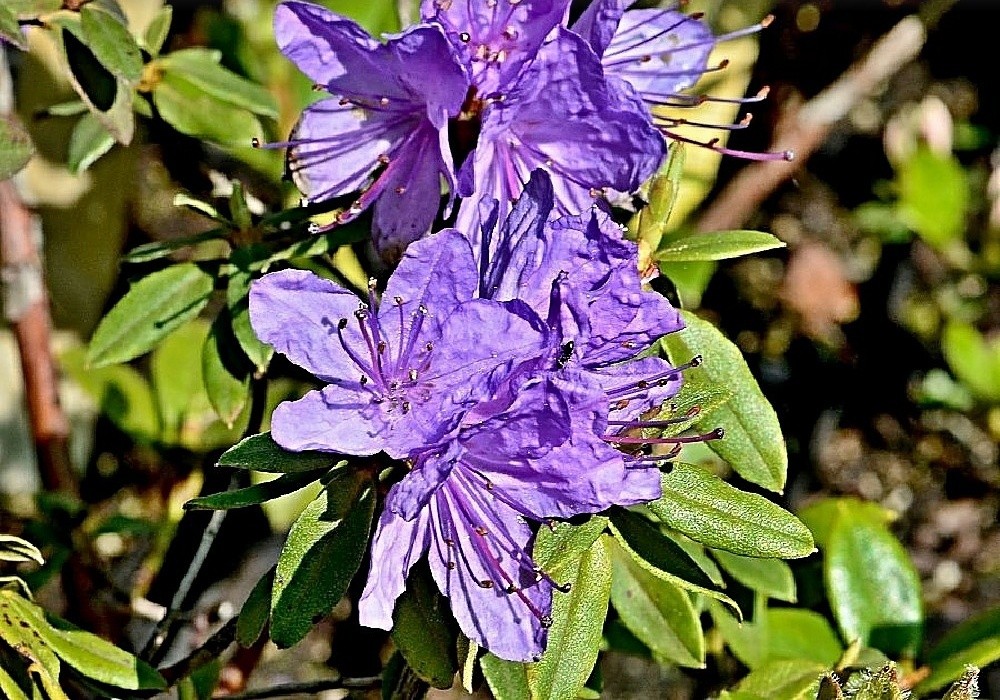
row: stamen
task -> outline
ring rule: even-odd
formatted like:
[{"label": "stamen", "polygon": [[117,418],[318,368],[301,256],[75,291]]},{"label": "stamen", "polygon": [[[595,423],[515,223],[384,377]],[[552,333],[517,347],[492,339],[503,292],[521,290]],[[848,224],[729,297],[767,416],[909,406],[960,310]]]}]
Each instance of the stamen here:
[{"label": "stamen", "polygon": [[694,436],[649,438],[618,435],[606,435],[602,437],[605,441],[620,444],[675,444],[680,445],[722,439],[724,436],[724,429],[720,427],[708,433]]},{"label": "stamen", "polygon": [[716,138],[706,142],[701,141],[683,136],[669,130],[661,128],[664,135],[677,141],[710,149],[723,155],[735,157],[747,160],[763,162],[783,160],[789,162],[794,160],[795,154],[791,149],[779,152],[765,152],[761,153],[727,148],[719,145],[720,139]]}]

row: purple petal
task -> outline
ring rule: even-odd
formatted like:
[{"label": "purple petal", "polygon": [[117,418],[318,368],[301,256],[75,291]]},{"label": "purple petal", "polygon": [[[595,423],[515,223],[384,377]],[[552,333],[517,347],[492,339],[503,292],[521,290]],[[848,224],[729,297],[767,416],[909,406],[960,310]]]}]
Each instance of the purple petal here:
[{"label": "purple petal", "polygon": [[570,29],[587,41],[597,55],[602,56],[610,43],[621,19],[627,8],[635,0],[593,0],[574,23]]},{"label": "purple petal", "polygon": [[422,0],[422,15],[424,19],[439,22],[445,29],[450,40],[469,68],[472,82],[480,96],[487,96],[505,88],[527,62],[531,61],[549,33],[565,16],[569,0],[496,0],[492,2],[459,0]]},{"label": "purple petal", "polygon": [[[358,377],[362,371],[346,353],[339,339],[337,324],[342,318],[352,318],[360,300],[356,295],[310,272],[299,270],[285,270],[280,272],[270,273],[253,282],[249,297],[250,319],[255,332],[261,340],[271,345],[290,360],[325,381]],[[362,342],[356,324],[349,324],[342,332],[349,347]]]},{"label": "purple petal", "polygon": [[391,489],[386,498],[385,507],[406,520],[411,520],[423,509],[434,494],[450,475],[462,452],[461,446],[455,441],[451,441],[442,449],[433,449],[419,458],[407,475]]},{"label": "purple petal", "polygon": [[694,85],[707,67],[709,55],[715,46],[715,39],[709,28],[699,19],[674,10],[630,10],[624,14],[611,41],[603,55],[603,62],[606,72],[630,83],[644,98],[654,103],[667,99]]},{"label": "purple petal", "polygon": [[397,298],[402,299],[404,308],[409,310],[423,303],[432,318],[444,319],[459,305],[474,298],[478,284],[478,276],[471,248],[468,241],[454,229],[447,229],[412,244],[389,279],[383,298],[386,303]]},{"label": "purple petal", "polygon": [[[652,124],[648,111],[620,80],[606,80],[599,59],[582,39],[566,30],[560,30],[556,38],[547,42],[503,102],[494,103],[485,113],[478,146],[462,168],[472,168],[477,193],[499,200],[506,214],[531,172],[539,167],[551,173],[557,212],[574,215],[589,209],[600,190],[633,191],[656,170],[665,152],[664,140]],[[464,203],[458,219],[466,224],[479,214]]]},{"label": "purple petal", "polygon": [[647,468],[627,468],[617,501],[618,505],[625,506],[641,504],[660,499],[662,495],[661,473],[656,467]]},{"label": "purple petal", "polygon": [[272,436],[279,445],[290,451],[315,450],[357,455],[373,455],[383,450],[388,425],[382,411],[377,404],[372,403],[372,393],[366,388],[354,382],[341,385],[331,384],[318,391],[311,391],[299,400],[283,402],[274,410],[271,420]]},{"label": "purple petal", "polygon": [[281,51],[304,73],[317,84],[329,84],[354,71],[366,71],[370,74],[377,72],[371,58],[379,43],[372,38],[358,24],[313,3],[290,1],[281,4],[275,9],[274,24],[275,39]]},{"label": "purple petal", "polygon": [[381,514],[371,549],[371,564],[366,585],[358,604],[359,621],[362,626],[391,630],[393,623],[392,618],[395,602],[405,589],[407,576],[410,570],[428,548],[430,541],[430,511],[424,511],[412,520],[406,520],[385,509]]},{"label": "purple petal", "polygon": [[537,376],[518,389],[514,403],[503,412],[480,424],[463,430],[461,438],[465,453],[456,469],[467,471],[495,498],[502,500],[527,516],[539,520],[551,517],[567,518],[584,513],[598,512],[621,502],[621,491],[626,472],[623,456],[600,438],[607,432],[607,398],[599,383],[582,373]]},{"label": "purple petal", "polygon": [[552,596],[552,584],[546,577],[536,582],[533,565],[528,554],[534,534],[517,512],[489,495],[456,473],[436,494],[431,503],[433,531],[428,557],[433,577],[443,594],[449,598],[453,613],[464,634],[500,658],[515,661],[535,661],[545,648]]}]

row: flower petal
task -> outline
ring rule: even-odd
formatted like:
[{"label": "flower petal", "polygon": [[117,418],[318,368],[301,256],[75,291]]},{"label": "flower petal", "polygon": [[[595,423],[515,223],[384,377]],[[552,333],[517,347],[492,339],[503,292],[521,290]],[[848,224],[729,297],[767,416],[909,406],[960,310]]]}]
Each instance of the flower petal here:
[{"label": "flower petal", "polygon": [[272,436],[279,445],[290,451],[316,450],[356,455],[373,455],[383,450],[389,426],[381,408],[372,402],[372,393],[357,382],[343,385],[331,384],[318,391],[311,391],[299,400],[280,403],[271,416]]},{"label": "flower petal", "polygon": [[600,384],[583,373],[565,372],[534,377],[517,390],[513,404],[501,413],[475,426],[464,429],[461,438],[465,452],[457,469],[469,470],[488,486],[490,493],[529,517],[540,520],[551,517],[567,518],[584,513],[598,512],[621,502],[621,491],[626,472],[623,456],[600,438],[607,432],[607,399]]},{"label": "flower petal", "polygon": [[372,61],[372,56],[379,43],[371,37],[356,23],[313,3],[292,1],[279,4],[275,11],[274,22],[275,39],[281,51],[304,73],[317,83],[327,85],[356,70],[367,70],[368,75],[378,72]]},{"label": "flower petal", "polygon": [[[261,340],[268,343],[294,363],[304,368],[324,381],[359,377],[362,371],[346,353],[339,339],[337,324],[343,318],[352,318],[360,300],[356,295],[310,272],[299,270],[285,270],[268,274],[253,282],[249,297],[250,319],[255,332]],[[356,324],[352,323],[341,331],[347,344],[352,346],[363,342]]]},{"label": "flower petal", "polygon": [[[496,499],[483,498],[483,491],[456,474],[436,494],[430,505],[433,532],[428,557],[433,577],[442,593],[449,598],[453,613],[464,634],[500,658],[515,661],[535,661],[544,649],[547,636],[546,623],[551,610],[552,582],[546,578],[536,581],[532,563],[527,554],[532,545],[533,533],[516,511]],[[519,590],[509,592],[509,585]]]},{"label": "flower petal", "polygon": [[358,604],[359,621],[361,625],[388,630],[392,628],[395,602],[405,589],[407,576],[410,570],[428,548],[430,541],[430,510],[425,510],[411,520],[405,520],[386,508],[381,514],[371,548],[371,563],[367,582]]},{"label": "flower petal", "polygon": [[632,4],[634,0],[593,0],[581,14],[571,27],[573,31],[586,40],[597,55],[602,56],[611,42],[620,21],[628,6]]}]

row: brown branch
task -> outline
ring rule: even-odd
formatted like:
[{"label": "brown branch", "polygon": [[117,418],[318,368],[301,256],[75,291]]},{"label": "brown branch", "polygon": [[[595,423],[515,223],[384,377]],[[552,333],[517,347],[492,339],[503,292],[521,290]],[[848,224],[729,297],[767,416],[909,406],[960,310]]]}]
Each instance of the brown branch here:
[{"label": "brown branch", "polygon": [[903,19],[891,30],[878,40],[867,55],[848,69],[842,76],[810,101],[783,119],[776,132],[773,151],[791,150],[796,154],[793,161],[755,163],[744,168],[730,181],[697,222],[696,228],[701,231],[714,231],[740,228],[768,197],[785,181],[793,176],[822,144],[832,128],[862,100],[875,94],[882,84],[918,55],[926,40],[925,26],[915,15]]}]

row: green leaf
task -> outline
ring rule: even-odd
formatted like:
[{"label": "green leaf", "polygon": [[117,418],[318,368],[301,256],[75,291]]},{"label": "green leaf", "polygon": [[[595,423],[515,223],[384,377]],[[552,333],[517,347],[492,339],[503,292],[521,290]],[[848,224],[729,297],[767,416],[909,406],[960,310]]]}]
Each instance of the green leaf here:
[{"label": "green leaf", "polygon": [[797,659],[822,664],[829,668],[835,664],[843,653],[843,648],[837,635],[825,617],[813,611],[795,608],[769,608],[766,613],[766,660],[789,659]]},{"label": "green leaf", "polygon": [[702,297],[710,281],[714,274],[718,264],[714,262],[689,262],[677,263],[664,261],[658,264],[661,274],[668,279],[675,287],[682,306],[693,309],[700,306]]},{"label": "green leaf", "polygon": [[458,669],[457,648],[456,644],[458,631],[447,600],[439,592],[424,561],[412,568],[407,580],[406,589],[397,601],[393,617],[392,639],[408,664],[419,677],[436,688],[446,689],[451,687]]},{"label": "green leaf", "polygon": [[796,591],[794,578],[790,567],[780,559],[765,559],[740,556],[724,550],[714,550],[713,556],[732,578],[752,590],[782,601],[796,602]]},{"label": "green leaf", "polygon": [[710,547],[748,556],[784,558],[808,557],[814,550],[813,538],[805,525],[788,512],[759,495],[742,492],[699,467],[676,462],[673,470],[662,478],[663,498],[648,504],[649,509],[666,525]]},{"label": "green leaf", "polygon": [[[548,637],[548,647],[538,663],[523,664],[502,660],[488,653],[480,661],[485,677],[497,700],[569,700],[577,698],[593,669],[601,640],[601,630],[607,613],[611,584],[611,561],[604,542],[598,538],[576,559],[561,558],[559,565],[547,572],[556,579],[572,585],[568,593],[555,592],[553,596],[552,623]],[[536,540],[534,555],[536,561],[555,556],[556,552],[568,550],[565,543],[582,541],[569,531],[554,532],[542,527]],[[585,539],[597,528],[590,524]]]},{"label": "green leaf", "polygon": [[143,62],[140,50],[134,39],[122,20],[96,3],[88,3],[80,8],[80,17],[83,39],[99,62],[114,75],[132,83],[138,82],[142,74]]},{"label": "green leaf", "polygon": [[916,687],[921,694],[936,689],[961,676],[967,664],[985,667],[1000,660],[1000,607],[995,607],[961,623],[947,633],[936,646],[932,648],[926,658],[931,670],[931,674]]},{"label": "green leaf", "polygon": [[8,6],[0,5],[0,38],[22,50],[28,50],[26,38],[23,33],[19,24],[16,11]]},{"label": "green leaf", "polygon": [[197,234],[167,241],[149,243],[138,246],[123,256],[122,261],[128,263],[142,263],[166,257],[179,249],[207,241],[225,238],[229,229],[217,228]]},{"label": "green leaf", "polygon": [[28,162],[34,154],[35,150],[28,133],[15,116],[2,115],[0,119],[0,181],[8,179],[22,169]]},{"label": "green leaf", "polygon": [[253,138],[262,136],[262,128],[256,117],[248,111],[218,99],[179,73],[168,72],[163,74],[153,90],[153,101],[161,117],[179,132],[226,146],[249,146]]},{"label": "green leaf", "polygon": [[651,575],[688,591],[712,597],[732,607],[740,614],[737,604],[730,598],[717,590],[712,581],[689,555],[671,539],[662,533],[652,524],[634,513],[616,508],[613,512],[611,528],[619,543],[632,558],[634,563]]},{"label": "green leaf", "polygon": [[0,562],[13,562],[17,563],[26,562],[34,562],[40,565],[44,565],[45,561],[39,549],[34,545],[26,540],[16,536],[7,534],[0,534]]},{"label": "green leaf", "polygon": [[172,6],[168,5],[164,5],[157,13],[148,25],[142,38],[142,46],[150,55],[154,57],[158,56],[168,36],[172,18]]},{"label": "green leaf", "polygon": [[728,403],[708,413],[703,413],[695,425],[707,432],[720,426],[726,433],[722,439],[708,441],[708,446],[727,462],[744,478],[777,493],[783,489],[787,473],[787,455],[780,425],[774,410],[761,391],[750,371],[739,349],[711,324],[688,312],[681,311],[687,328],[663,338],[662,343],[674,364],[683,364],[699,354],[704,359],[701,366],[685,372],[685,381],[698,385],[705,384],[727,387],[734,394]]},{"label": "green leaf", "polygon": [[130,360],[150,350],[173,331],[197,315],[207,305],[214,286],[213,277],[192,263],[182,263],[151,274],[134,283],[126,294],[101,321],[92,338],[88,353],[88,363],[93,367],[101,367]]},{"label": "green leaf", "polygon": [[222,466],[230,466],[271,473],[283,473],[306,472],[318,469],[331,467],[340,459],[339,455],[314,451],[294,452],[286,451],[275,443],[270,433],[266,432],[246,438],[225,452],[219,459],[218,464]]},{"label": "green leaf", "polygon": [[866,519],[855,519],[848,515],[849,509],[844,509],[844,515],[836,520],[824,552],[824,576],[831,607],[845,639],[860,639],[863,644],[877,648],[889,654],[914,654],[919,647],[923,620],[920,579],[901,544],[883,524]]},{"label": "green leaf", "polygon": [[225,425],[231,428],[242,412],[249,399],[251,368],[237,348],[237,344],[231,328],[229,314],[224,311],[218,315],[201,347],[201,373],[204,379],[205,389],[212,407]]},{"label": "green leaf", "polygon": [[233,333],[247,356],[260,373],[266,370],[274,351],[272,347],[258,339],[251,324],[248,301],[250,287],[255,275],[251,268],[252,259],[249,254],[243,254],[245,249],[239,249],[231,256],[238,269],[230,276],[227,288],[227,302],[232,322]]},{"label": "green leaf", "polygon": [[318,480],[324,473],[321,471],[286,474],[282,475],[277,478],[247,487],[208,495],[192,499],[184,504],[185,510],[225,510],[255,505],[287,495],[301,489]]},{"label": "green leaf", "polygon": [[818,691],[820,678],[828,669],[822,665],[796,660],[781,660],[766,664],[756,669],[743,679],[734,689],[733,700],[747,698],[759,698],[763,700],[814,700]]},{"label": "green leaf", "polygon": [[695,232],[672,238],[655,252],[655,258],[659,261],[675,263],[715,261],[739,257],[773,249],[785,247],[785,243],[771,234],[750,230],[736,230],[707,233]]},{"label": "green leaf", "polygon": [[189,48],[173,52],[159,59],[158,64],[167,74],[179,76],[205,94],[223,103],[248,110],[258,115],[277,118],[279,113],[276,101],[267,89],[236,74],[220,65],[221,54],[217,51],[201,48]]},{"label": "green leaf", "polygon": [[958,379],[983,401],[1000,402],[1000,341],[989,342],[982,334],[969,324],[953,320],[946,325],[942,337],[942,350],[949,366]]},{"label": "green leaf", "polygon": [[704,668],[705,646],[699,619],[688,593],[665,580],[654,576],[635,563],[631,555],[609,538],[608,543],[613,565],[611,601],[626,627],[653,652],[654,657],[661,663],[674,663],[684,667]]},{"label": "green leaf", "polygon": [[571,566],[587,552],[608,526],[608,518],[594,515],[584,522],[576,525],[563,521],[556,521],[548,528],[545,536],[537,539],[532,552],[533,558],[537,565],[545,571],[551,572]]},{"label": "green leaf", "polygon": [[975,666],[967,664],[961,678],[951,687],[942,700],[976,700],[979,696],[978,678],[980,669]]},{"label": "green leaf", "polygon": [[95,116],[100,120],[119,143],[126,145],[131,142],[136,127],[132,108],[134,89],[127,79],[116,75],[104,65],[88,44],[88,38],[82,27],[82,21],[78,13],[66,12],[59,14],[51,19],[53,26],[57,28],[60,46],[68,67],[68,77],[74,89]]},{"label": "green leaf", "polygon": [[[552,612],[553,623],[549,631],[547,647],[540,662],[529,665],[527,673],[532,695],[536,700],[555,700],[576,698],[592,672],[600,648],[602,626],[607,615],[612,575],[610,558],[604,541],[599,539],[575,562],[549,572],[559,581],[573,584],[569,593],[554,592]],[[537,538],[543,542],[548,537],[544,528]]]},{"label": "green leaf", "polygon": [[671,145],[667,159],[649,183],[647,195],[648,204],[640,210],[629,223],[629,230],[640,244],[640,256],[648,255],[657,250],[665,234],[667,225],[679,192],[684,163],[685,145],[678,142]]},{"label": "green leaf", "polygon": [[287,648],[299,642],[310,630],[315,619],[326,615],[343,596],[360,565],[368,544],[368,536],[374,510],[374,493],[369,477],[359,472],[345,472],[333,481],[310,503],[292,526],[277,563],[271,606],[271,638],[279,648]]},{"label": "green leaf", "polygon": [[182,426],[194,398],[200,391],[202,383],[200,349],[207,335],[207,324],[196,321],[182,326],[164,339],[153,352],[150,359],[151,372],[162,432],[161,439],[170,443],[176,443],[179,439]]},{"label": "green leaf", "polygon": [[115,145],[115,138],[94,114],[88,112],[82,116],[75,126],[71,135],[68,147],[67,166],[71,173],[77,174],[90,168],[97,160],[108,152]]},{"label": "green leaf", "polygon": [[838,498],[825,498],[814,502],[802,509],[798,515],[811,531],[818,547],[824,551],[829,545],[830,536],[835,525],[843,518],[858,521],[864,521],[883,525],[891,523],[895,517],[893,512],[876,503],[867,502],[853,497],[840,497]]},{"label": "green leaf", "polygon": [[897,671],[894,665],[890,663],[874,674],[866,673],[862,675],[851,700],[904,700],[904,695],[901,689]]},{"label": "green leaf", "polygon": [[9,673],[4,669],[3,664],[0,664],[0,693],[8,700],[31,700],[21,687]]},{"label": "green leaf", "polygon": [[146,663],[94,634],[77,629],[66,622],[55,618],[47,619],[42,609],[12,593],[4,596],[7,603],[18,612],[19,617],[29,622],[41,641],[53,650],[58,657],[84,676],[106,685],[129,690],[151,689],[161,690],[166,688],[166,683],[158,673]]},{"label": "green leaf", "polygon": [[253,645],[260,637],[269,621],[274,573],[273,568],[260,578],[248,596],[241,610],[237,621],[236,638],[239,645],[245,648]]},{"label": "green leaf", "polygon": [[961,237],[965,229],[965,219],[969,205],[969,188],[966,174],[959,161],[951,154],[945,155],[937,154],[926,146],[921,146],[898,168],[897,177],[900,216],[924,241],[933,246],[942,247]]}]

